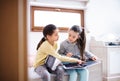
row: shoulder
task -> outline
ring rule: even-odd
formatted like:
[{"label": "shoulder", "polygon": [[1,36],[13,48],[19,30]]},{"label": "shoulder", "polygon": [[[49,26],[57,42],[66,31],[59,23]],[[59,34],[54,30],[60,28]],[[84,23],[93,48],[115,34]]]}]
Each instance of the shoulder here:
[{"label": "shoulder", "polygon": [[69,44],[68,40],[63,40],[65,41],[61,42],[60,47],[62,47],[66,48],[70,45]]},{"label": "shoulder", "polygon": [[47,46],[47,48],[51,47],[51,45],[48,41],[44,41],[41,45],[40,47],[42,48],[46,48]]},{"label": "shoulder", "polygon": [[48,41],[44,41],[41,45],[41,46],[48,45],[49,45],[49,42]]},{"label": "shoulder", "polygon": [[60,43],[64,45],[68,44],[68,40],[65,40]]}]

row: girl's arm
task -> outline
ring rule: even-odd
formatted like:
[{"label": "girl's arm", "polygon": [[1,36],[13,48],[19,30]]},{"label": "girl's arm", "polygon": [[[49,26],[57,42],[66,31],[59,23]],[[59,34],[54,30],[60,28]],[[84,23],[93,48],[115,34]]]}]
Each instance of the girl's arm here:
[{"label": "girl's arm", "polygon": [[80,60],[74,58],[66,57],[68,56],[63,56],[57,53],[54,47],[51,45],[47,43],[47,44],[42,45],[41,48],[41,52],[44,52],[44,54],[49,55],[51,55],[55,57],[64,62],[79,62]]},{"label": "girl's arm", "polygon": [[86,56],[91,59],[94,60],[98,59],[97,58],[94,54],[88,51],[85,51],[85,56]]},{"label": "girl's arm", "polygon": [[59,48],[58,53],[61,55],[65,55],[69,57],[70,57],[74,54],[70,53],[67,53],[65,48],[66,48],[64,43],[63,41],[60,45],[60,50]]}]

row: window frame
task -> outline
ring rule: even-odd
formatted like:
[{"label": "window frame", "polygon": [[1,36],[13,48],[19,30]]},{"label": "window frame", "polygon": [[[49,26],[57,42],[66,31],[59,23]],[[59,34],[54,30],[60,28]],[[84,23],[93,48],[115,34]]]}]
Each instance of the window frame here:
[{"label": "window frame", "polygon": [[[49,11],[62,12],[66,12],[77,13],[81,14],[81,26],[84,27],[84,10],[70,9],[64,8],[50,7],[34,6],[32,6],[30,7],[31,11],[30,20],[31,25],[30,23],[31,28],[30,26],[31,29],[29,29],[33,32],[39,32],[43,31],[43,28],[45,27],[41,26],[34,26],[34,11],[36,10]],[[58,27],[59,31],[62,32],[67,32],[69,28],[70,27]]]}]

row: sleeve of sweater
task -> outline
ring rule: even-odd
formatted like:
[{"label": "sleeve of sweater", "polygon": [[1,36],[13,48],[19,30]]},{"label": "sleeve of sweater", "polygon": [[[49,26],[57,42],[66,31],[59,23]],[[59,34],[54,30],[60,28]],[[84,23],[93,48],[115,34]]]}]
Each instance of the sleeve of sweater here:
[{"label": "sleeve of sweater", "polygon": [[72,58],[65,56],[63,56],[57,53],[54,47],[48,43],[46,44],[44,44],[41,49],[41,51],[42,51],[46,54],[51,55],[55,57],[64,62],[77,62],[78,60],[79,59]]},{"label": "sleeve of sweater", "polygon": [[89,58],[93,58],[91,57],[96,56],[94,54],[86,50],[85,53],[85,55]]}]

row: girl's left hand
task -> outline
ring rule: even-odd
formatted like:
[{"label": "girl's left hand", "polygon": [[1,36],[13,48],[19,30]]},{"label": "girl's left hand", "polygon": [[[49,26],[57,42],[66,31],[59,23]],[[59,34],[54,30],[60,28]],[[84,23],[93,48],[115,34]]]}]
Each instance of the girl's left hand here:
[{"label": "girl's left hand", "polygon": [[91,59],[94,61],[97,60],[97,59],[94,55]]}]

